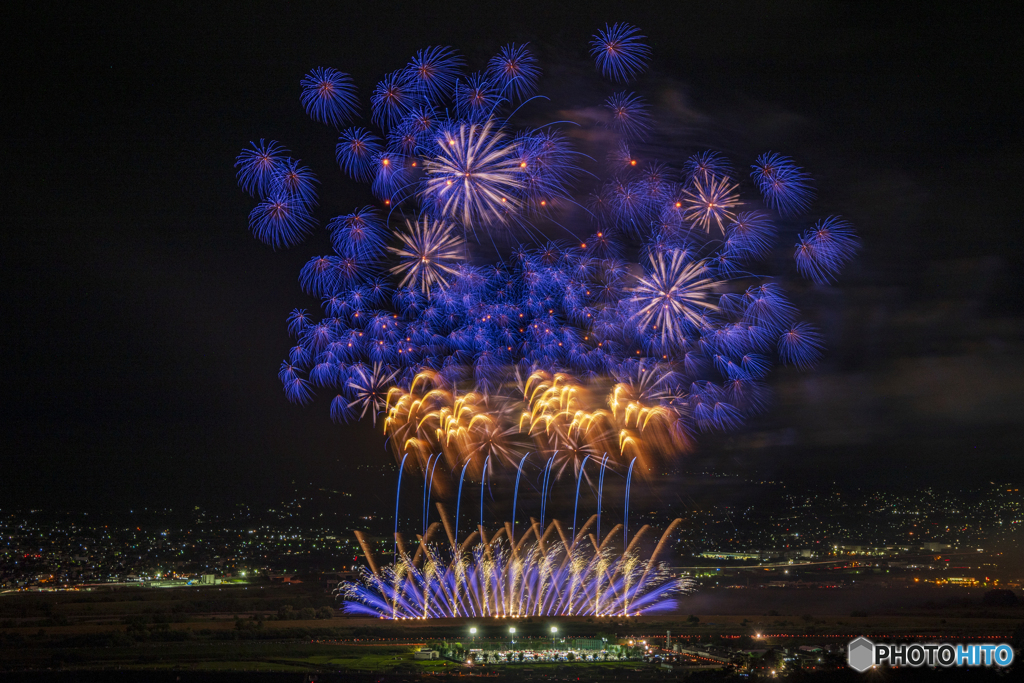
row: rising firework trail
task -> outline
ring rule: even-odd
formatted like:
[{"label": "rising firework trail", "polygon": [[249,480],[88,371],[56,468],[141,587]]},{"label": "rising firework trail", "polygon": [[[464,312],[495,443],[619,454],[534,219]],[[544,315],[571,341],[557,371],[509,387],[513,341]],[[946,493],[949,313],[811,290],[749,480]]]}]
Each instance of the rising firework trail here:
[{"label": "rising firework trail", "polygon": [[584,459],[580,467],[580,472],[577,480],[576,495],[575,493],[572,530],[572,534],[575,535],[576,531],[577,514],[578,508],[580,487],[585,475],[584,469],[587,462],[591,456],[587,455]]}]

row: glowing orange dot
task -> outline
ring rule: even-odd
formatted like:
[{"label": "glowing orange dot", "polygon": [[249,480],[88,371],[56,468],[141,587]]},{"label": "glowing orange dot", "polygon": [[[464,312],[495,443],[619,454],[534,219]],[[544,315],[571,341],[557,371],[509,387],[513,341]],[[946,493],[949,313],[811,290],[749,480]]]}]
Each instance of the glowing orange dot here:
[{"label": "glowing orange dot", "polygon": [[546,201],[545,200],[541,200],[540,204],[542,205],[540,206],[544,206],[546,205]]},{"label": "glowing orange dot", "polygon": [[587,245],[585,244],[587,243],[581,243],[581,245],[580,245],[582,249],[585,249]]},{"label": "glowing orange dot", "polygon": [[390,160],[386,158],[382,160],[382,165],[387,166],[390,164]]},{"label": "glowing orange dot", "polygon": [[631,160],[630,163],[631,166],[635,166],[637,163],[637,161],[635,160]]},{"label": "glowing orange dot", "polygon": [[385,205],[390,205],[390,200],[386,200],[384,201]]},{"label": "glowing orange dot", "polygon": [[418,166],[417,165],[417,162],[412,162],[411,166],[414,167]]},{"label": "glowing orange dot", "polygon": [[527,162],[521,162],[520,164],[520,168],[525,168],[527,164],[525,163]]},{"label": "glowing orange dot", "polygon": [[681,202],[676,202],[675,205],[676,208],[680,208],[681,206]]}]

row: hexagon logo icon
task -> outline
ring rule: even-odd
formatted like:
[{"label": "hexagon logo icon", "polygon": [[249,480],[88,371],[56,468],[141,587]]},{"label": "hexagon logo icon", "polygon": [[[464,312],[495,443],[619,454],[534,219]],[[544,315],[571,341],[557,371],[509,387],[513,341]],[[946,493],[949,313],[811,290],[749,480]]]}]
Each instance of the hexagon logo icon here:
[{"label": "hexagon logo icon", "polygon": [[863,637],[859,637],[848,644],[848,665],[853,669],[859,672],[863,672],[870,668],[873,664],[874,656],[874,646],[873,642]]}]

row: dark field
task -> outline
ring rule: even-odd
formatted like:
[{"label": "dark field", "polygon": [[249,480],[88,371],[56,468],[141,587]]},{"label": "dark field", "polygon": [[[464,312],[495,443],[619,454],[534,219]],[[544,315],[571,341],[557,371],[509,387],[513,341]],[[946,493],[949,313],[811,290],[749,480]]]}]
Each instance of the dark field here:
[{"label": "dark field", "polygon": [[[856,635],[902,638],[1011,640],[1024,620],[1024,608],[994,608],[981,605],[981,591],[958,589],[710,589],[684,599],[677,614],[623,618],[550,618],[451,620],[395,622],[326,614],[334,599],[319,586],[264,586],[170,589],[127,589],[86,592],[0,594],[0,667],[4,680],[32,680],[30,672],[64,672],[52,680],[121,680],[122,673],[146,671],[145,680],[227,680],[229,672],[246,672],[256,680],[303,680],[311,674],[329,680],[403,676],[467,674],[469,670],[454,661],[413,661],[412,652],[423,645],[445,640],[469,642],[468,625],[479,627],[478,644],[506,639],[508,626],[515,625],[520,642],[548,643],[548,627],[556,622],[562,637],[642,637],[657,643],[668,631],[685,642],[736,642],[737,638],[758,636],[757,647],[844,643]],[[589,680],[674,677],[678,672],[663,671],[645,663],[503,664],[473,667],[473,673],[489,672],[512,678],[580,676]]]}]

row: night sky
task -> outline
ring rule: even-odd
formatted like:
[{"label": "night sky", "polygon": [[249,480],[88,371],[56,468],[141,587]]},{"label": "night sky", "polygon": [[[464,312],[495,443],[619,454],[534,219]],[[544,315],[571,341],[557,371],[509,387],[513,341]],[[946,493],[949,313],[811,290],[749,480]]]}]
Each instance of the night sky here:
[{"label": "night sky", "polygon": [[251,139],[280,139],[321,178],[320,221],[371,201],[367,189],[344,179],[333,160],[334,133],[307,118],[298,102],[298,82],[312,66],[333,66],[354,75],[363,99],[384,73],[402,67],[416,48],[451,43],[478,66],[507,41],[532,41],[544,65],[586,65],[586,41],[604,22],[629,21],[643,28],[655,53],[651,76],[754,153],[771,149],[793,156],[818,179],[818,213],[842,213],[856,225],[866,246],[830,292],[816,321],[828,334],[830,350],[817,373],[773,373],[777,399],[774,409],[738,435],[704,439],[692,467],[749,468],[773,476],[849,482],[849,472],[865,473],[864,483],[910,486],[1019,479],[1024,413],[1024,277],[1021,104],[1024,71],[1017,27],[1005,17],[972,15],[968,6],[820,2],[806,3],[626,3],[333,3],[312,7],[281,3],[241,13],[239,4],[198,3],[187,9],[141,3],[115,10],[60,3],[32,5],[34,15],[9,18],[4,92],[3,401],[0,507],[89,508],[267,503],[279,499],[292,479],[321,481],[378,502],[392,493],[363,485],[354,465],[389,461],[382,439],[367,426],[333,426],[323,400],[302,409],[285,402],[275,372],[289,345],[283,319],[294,306],[316,306],[296,284],[299,267],[328,244],[324,231],[294,249],[276,253],[250,237],[246,220],[253,201],[234,185],[233,158]]}]

